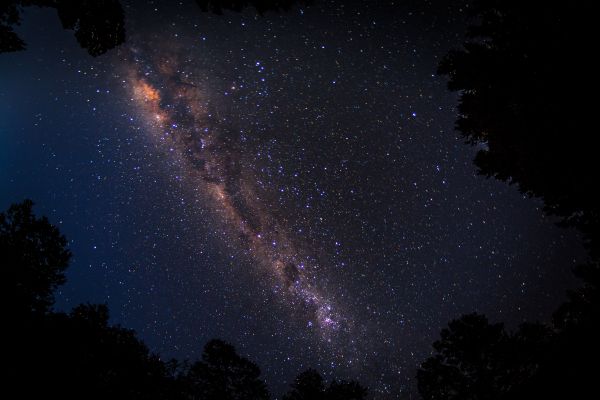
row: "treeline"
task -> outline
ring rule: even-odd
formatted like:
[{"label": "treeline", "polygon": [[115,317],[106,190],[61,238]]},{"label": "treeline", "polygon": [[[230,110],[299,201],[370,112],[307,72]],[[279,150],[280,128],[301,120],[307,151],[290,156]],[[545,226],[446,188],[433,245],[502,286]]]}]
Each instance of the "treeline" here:
[{"label": "treeline", "polygon": [[[83,304],[75,307],[69,314],[52,311],[55,289],[65,282],[65,273],[71,256],[65,238],[45,217],[37,218],[32,211],[33,202],[27,201],[13,205],[4,213],[0,213],[0,248],[2,281],[2,292],[5,296],[5,316],[3,326],[6,333],[7,377],[4,389],[6,393],[18,394],[18,398],[151,399],[213,399],[217,400],[270,399],[270,394],[257,365],[236,353],[233,346],[220,340],[211,340],[205,346],[200,360],[194,362],[164,361],[150,351],[132,330],[110,324],[107,305]],[[366,389],[354,381],[334,381],[327,385],[315,370],[308,370],[297,377],[284,399],[294,400],[309,399],[335,400],[348,399],[360,400],[366,398]]]},{"label": "treeline", "polygon": [[600,193],[597,189],[600,173],[597,163],[596,126],[596,105],[585,95],[589,88],[597,88],[597,71],[593,69],[595,16],[590,1],[553,2],[508,0],[481,0],[471,2],[468,9],[476,23],[469,28],[463,48],[450,51],[440,64],[438,73],[449,77],[448,89],[460,92],[457,129],[470,144],[483,144],[474,161],[481,174],[515,184],[524,194],[543,199],[546,214],[560,218],[560,225],[577,228],[581,233],[590,256],[588,261],[573,270],[582,282],[582,287],[568,293],[567,301],[556,311],[550,324],[525,323],[514,332],[507,332],[501,323],[491,324],[484,315],[470,314],[451,322],[434,345],[434,355],[423,363],[417,375],[419,390],[424,399],[578,399],[598,397],[600,317],[600,270],[599,261],[600,221]]}]

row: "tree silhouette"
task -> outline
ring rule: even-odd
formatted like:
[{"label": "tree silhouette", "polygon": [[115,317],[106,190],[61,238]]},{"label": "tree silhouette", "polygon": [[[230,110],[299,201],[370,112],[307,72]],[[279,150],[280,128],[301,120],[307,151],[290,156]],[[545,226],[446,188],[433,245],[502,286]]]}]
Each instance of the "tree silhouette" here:
[{"label": "tree silhouette", "polygon": [[53,291],[66,280],[64,273],[68,266],[71,254],[67,248],[67,239],[44,217],[38,218],[32,213],[33,201],[27,200],[13,205],[5,212],[0,213],[0,250],[3,279],[1,288],[5,297],[3,329],[4,337],[4,360],[9,367],[5,375],[5,393],[14,393],[20,398],[86,398],[95,399],[118,398],[147,399],[182,399],[185,392],[175,379],[176,370],[153,355],[131,330],[109,325],[108,308],[104,305],[80,305],[69,314],[51,312],[54,301]]},{"label": "tree silhouette", "polygon": [[332,381],[327,388],[320,374],[315,369],[308,369],[297,376],[292,384],[289,392],[283,396],[283,400],[361,400],[366,398],[367,394],[367,390],[355,381]]},{"label": "tree silhouette", "polygon": [[586,88],[592,87],[597,80],[592,64],[595,14],[592,10],[592,2],[550,2],[507,0],[479,0],[469,9],[478,23],[468,29],[468,40],[462,49],[449,52],[439,65],[438,73],[449,77],[448,89],[461,92],[456,126],[469,142],[483,146],[474,160],[481,174],[517,184],[522,193],[543,198],[546,213],[562,217],[564,223],[578,227],[585,235],[593,255],[597,255],[600,215],[600,192],[594,189],[600,179],[600,170],[596,164],[596,148],[590,126],[596,126],[594,104],[585,96]]},{"label": "tree silhouette", "polygon": [[[588,126],[594,126],[594,111],[584,92],[586,87],[594,87],[596,79],[591,66],[594,15],[589,2],[523,2],[516,0],[478,0],[470,10],[478,23],[470,28],[463,49],[450,51],[439,65],[438,73],[449,76],[448,89],[461,92],[457,128],[469,142],[482,146],[474,161],[482,174],[517,184],[523,193],[542,198],[545,212],[562,218],[562,224],[576,227],[582,232],[592,260],[574,269],[584,286],[568,293],[568,299],[554,314],[552,329],[537,325],[522,326],[515,334],[508,334],[498,325],[489,325],[484,317],[471,315],[452,322],[449,329],[442,331],[442,339],[434,344],[437,354],[424,363],[418,373],[419,389],[425,398],[584,398],[598,392],[595,381],[599,371],[600,297],[599,239],[600,235],[600,196],[595,189],[600,173],[595,164],[595,145]],[[483,332],[497,332],[487,338]]]},{"label": "tree silhouette", "polygon": [[[119,0],[5,0],[0,3],[0,53],[23,50],[27,47],[25,43],[14,31],[14,26],[19,25],[21,20],[20,16],[22,7],[32,6],[47,7],[56,9],[63,28],[73,30],[76,38],[81,47],[87,50],[90,55],[98,56],[119,45],[125,41],[125,23],[123,10]],[[246,7],[253,6],[260,15],[270,10],[277,11],[287,10],[295,3],[311,3],[311,0],[195,0],[201,10],[222,14],[224,10],[242,11]]]},{"label": "tree silhouette", "polygon": [[0,2],[0,53],[5,52],[9,52],[21,50],[25,48],[25,42],[14,32],[13,27],[14,25],[18,25],[20,21],[19,11],[15,2]]},{"label": "tree silhouette", "polygon": [[224,400],[232,400],[269,399],[269,393],[265,384],[260,378],[260,370],[257,365],[237,354],[233,346],[223,341],[214,339],[206,344],[202,356],[202,360],[192,364],[187,373],[182,379],[189,388],[189,399]]},{"label": "tree silhouette", "polygon": [[515,334],[506,333],[502,323],[490,324],[485,316],[477,314],[469,314],[448,323],[448,328],[441,331],[441,339],[434,343],[435,355],[424,362],[417,373],[418,389],[424,399],[479,399],[501,399],[516,398],[524,393],[544,362],[551,347],[552,332],[542,324],[523,324]]},{"label": "tree silhouette", "polygon": [[291,386],[291,390],[283,397],[283,400],[323,400],[325,396],[325,386],[321,376],[315,369],[308,369],[297,376]]},{"label": "tree silhouette", "polygon": [[25,398],[45,397],[50,398],[82,398],[101,399],[112,398],[157,399],[182,398],[172,376],[172,371],[137,338],[134,332],[108,323],[109,317],[106,305],[79,305],[70,314],[56,313],[50,314],[21,331],[14,342],[17,346],[11,353],[13,378],[10,384],[19,387],[19,393]]},{"label": "tree silhouette", "polygon": [[1,268],[3,277],[0,290],[10,299],[10,313],[21,316],[31,313],[46,313],[54,302],[53,291],[65,282],[64,272],[68,265],[71,255],[67,247],[67,239],[44,217],[38,218],[32,213],[33,201],[26,200],[21,203],[10,206],[6,213],[0,213],[0,254],[2,258]]},{"label": "tree silhouette", "polygon": [[20,24],[20,11],[22,7],[34,6],[55,8],[62,24],[63,28],[73,30],[76,38],[81,47],[87,50],[90,55],[96,56],[100,55],[122,43],[125,39],[124,14],[120,2],[116,0],[6,0],[0,7],[0,52],[24,50],[26,45],[13,30],[13,26]]},{"label": "tree silhouette", "polygon": [[[200,361],[180,363],[175,360],[164,362],[137,337],[134,331],[109,323],[108,306],[87,304],[77,306],[69,314],[52,311],[53,293],[57,286],[65,282],[64,272],[71,256],[65,238],[45,217],[37,218],[32,211],[33,202],[26,200],[0,214],[0,250],[3,278],[1,287],[6,295],[4,329],[5,393],[14,393],[20,398],[55,398],[175,400],[266,400],[270,398],[266,385],[260,378],[260,369],[256,364],[237,354],[233,346],[223,341],[215,339],[207,342]],[[318,397],[293,397],[298,398],[362,400],[367,392],[356,382],[334,382],[326,389],[319,374],[313,371],[305,373],[321,383],[313,393]]]},{"label": "tree silhouette", "polygon": [[[556,337],[553,350],[553,355],[547,367],[540,376],[539,381],[550,387],[553,393],[564,397],[585,398],[591,393],[600,394],[597,384],[597,378],[600,373],[600,349],[598,345],[598,338],[600,334],[600,271],[597,264],[591,262],[580,266],[575,269],[576,275],[584,281],[582,287],[568,292],[568,300],[553,314],[553,321],[555,328],[559,333]],[[565,382],[566,384],[557,387],[556,382]],[[564,389],[568,384],[569,390]]]},{"label": "tree silhouette", "polygon": [[361,400],[366,399],[367,395],[367,389],[362,386],[356,381],[339,381],[333,380],[330,384],[325,393],[325,399],[330,400]]}]

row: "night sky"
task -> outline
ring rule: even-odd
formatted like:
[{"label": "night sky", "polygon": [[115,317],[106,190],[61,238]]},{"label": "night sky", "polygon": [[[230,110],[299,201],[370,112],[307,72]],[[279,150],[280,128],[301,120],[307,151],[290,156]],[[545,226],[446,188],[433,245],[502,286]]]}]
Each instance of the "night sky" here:
[{"label": "night sky", "polygon": [[150,348],[165,358],[198,358],[206,340],[216,337],[226,340],[260,366],[273,394],[280,395],[299,372],[313,366],[328,378],[353,378],[368,386],[376,398],[413,395],[415,369],[431,353],[431,344],[449,320],[475,310],[512,327],[524,320],[548,321],[552,311],[564,300],[564,289],[577,285],[569,269],[585,255],[574,232],[559,228],[542,214],[540,201],[523,197],[514,186],[478,176],[472,161],[477,148],[466,145],[454,130],[456,95],[447,91],[445,80],[435,75],[437,63],[449,49],[460,45],[468,21],[461,1],[445,7],[428,2],[319,2],[314,6],[257,17],[253,10],[220,16],[201,13],[191,0],[177,5],[136,6],[125,1],[127,36],[125,44],[95,59],[78,46],[71,32],[63,30],[54,10],[27,9],[17,30],[29,45],[25,52],[0,54],[0,208],[29,197],[36,202],[36,214],[46,214],[68,238],[74,257],[65,286],[58,291],[57,308],[65,311],[82,302],[107,302],[114,322],[135,329]]}]

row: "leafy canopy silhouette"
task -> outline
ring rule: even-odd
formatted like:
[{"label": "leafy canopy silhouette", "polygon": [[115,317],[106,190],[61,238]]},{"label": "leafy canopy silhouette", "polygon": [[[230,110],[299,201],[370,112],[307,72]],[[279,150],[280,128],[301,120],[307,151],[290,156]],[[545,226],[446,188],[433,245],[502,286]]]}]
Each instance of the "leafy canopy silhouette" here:
[{"label": "leafy canopy silhouette", "polygon": [[257,365],[237,354],[233,346],[221,340],[213,339],[206,344],[201,360],[193,364],[183,379],[196,398],[210,400],[255,400],[269,399],[269,393],[265,384],[260,378],[260,370]]},{"label": "leafy canopy silhouette", "polygon": [[546,213],[561,217],[564,224],[577,227],[583,232],[593,256],[598,246],[600,211],[600,192],[595,188],[600,179],[600,170],[596,164],[595,138],[590,129],[596,125],[595,104],[585,96],[586,89],[597,80],[592,61],[595,13],[592,9],[593,2],[553,2],[506,0],[478,0],[469,9],[477,23],[469,28],[463,48],[449,52],[439,65],[438,73],[449,77],[448,88],[453,91],[460,91],[460,97],[456,127],[470,143],[482,145],[474,161],[481,174],[516,184],[523,193],[543,199]]},{"label": "leafy canopy silhouette", "polygon": [[87,50],[90,55],[95,56],[100,55],[124,42],[125,37],[124,14],[121,3],[117,0],[6,0],[0,6],[0,53],[4,52],[24,50],[26,46],[25,42],[15,33],[13,27],[20,24],[22,8],[28,6],[48,7],[56,9],[63,28],[73,30],[76,38],[81,47]]},{"label": "leafy canopy silhouette", "polygon": [[362,386],[356,381],[339,381],[333,380],[327,387],[320,374],[315,369],[308,369],[298,375],[292,384],[291,389],[287,394],[283,396],[283,400],[361,400],[366,399],[367,393],[367,389]]},{"label": "leafy canopy silhouette", "polygon": [[[64,273],[68,266],[71,254],[67,248],[67,239],[44,217],[38,218],[32,213],[33,202],[26,200],[21,203],[12,205],[6,212],[0,213],[0,266],[3,273],[2,288],[8,299],[4,322],[7,344],[5,357],[8,367],[5,389],[8,393],[17,393],[23,398],[149,399],[172,400],[268,400],[270,395],[257,365],[238,354],[233,346],[216,338],[205,345],[201,360],[192,363],[173,360],[166,362],[151,352],[132,330],[109,324],[109,311],[107,305],[81,304],[68,313],[52,311],[54,290],[66,281]],[[367,392],[356,382],[334,381],[327,388],[321,387],[315,392],[318,397],[293,397],[331,400],[362,400]],[[295,382],[301,382],[312,371],[300,375]],[[293,388],[304,393],[301,385]]]},{"label": "leafy canopy silhouette", "polygon": [[4,213],[0,213],[0,254],[2,258],[2,264],[1,271],[4,277],[1,281],[2,292],[8,295],[13,305],[12,312],[25,313],[47,313],[54,302],[53,292],[56,288],[64,283],[66,279],[64,274],[72,254],[67,248],[67,240],[45,217],[37,218],[32,213],[33,201],[27,200],[22,203],[13,205]]},{"label": "leafy canopy silhouette", "polygon": [[506,332],[502,323],[490,324],[485,316],[473,313],[452,321],[448,324],[448,328],[441,331],[441,339],[432,344],[437,354],[424,362],[417,373],[418,389],[424,399],[498,399],[515,398],[538,371],[540,365],[545,359],[553,335],[550,329],[541,324],[524,324],[514,333]]},{"label": "leafy canopy silhouette", "polygon": [[[90,55],[95,56],[101,55],[121,44],[125,41],[125,22],[123,9],[119,0],[5,0],[0,3],[0,53],[24,50],[27,46],[14,30],[14,26],[19,25],[21,21],[21,11],[23,7],[32,6],[47,7],[56,9],[61,22],[64,29],[73,30],[76,38],[81,47],[87,50]],[[252,5],[261,15],[268,11],[288,11],[294,3],[311,4],[312,0],[195,0],[201,10],[221,14],[225,10],[240,11]]]},{"label": "leafy canopy silhouette", "polygon": [[519,399],[542,398],[588,398],[598,391],[596,381],[599,371],[600,352],[597,344],[600,331],[599,212],[600,196],[595,187],[600,173],[595,164],[595,145],[589,127],[594,125],[594,111],[584,89],[595,79],[591,61],[594,14],[587,2],[551,2],[504,0],[479,0],[470,9],[477,23],[469,28],[467,41],[462,49],[449,52],[439,65],[438,73],[449,76],[448,89],[461,92],[457,128],[469,142],[482,146],[475,159],[480,173],[518,185],[521,192],[542,198],[546,213],[561,217],[563,224],[575,227],[582,232],[591,257],[587,263],[577,267],[574,272],[583,282],[582,288],[568,292],[568,300],[554,313],[552,325],[524,324],[514,333],[506,332],[502,324],[490,324],[483,315],[469,314],[449,323],[449,327],[441,331],[441,339],[434,343],[435,354],[424,362],[417,373],[419,391],[424,399]]}]

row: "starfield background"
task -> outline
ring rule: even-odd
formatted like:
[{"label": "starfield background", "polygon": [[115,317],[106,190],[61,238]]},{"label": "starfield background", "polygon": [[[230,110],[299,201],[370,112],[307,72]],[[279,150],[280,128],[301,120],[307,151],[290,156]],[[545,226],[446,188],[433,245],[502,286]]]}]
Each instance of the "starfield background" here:
[{"label": "starfield background", "polygon": [[8,339],[4,344],[9,367],[8,386],[22,397],[202,399],[476,399],[573,398],[597,389],[598,279],[599,178],[594,133],[593,13],[589,2],[550,3],[510,1],[125,1],[2,1],[0,7],[0,208],[0,257]]}]

